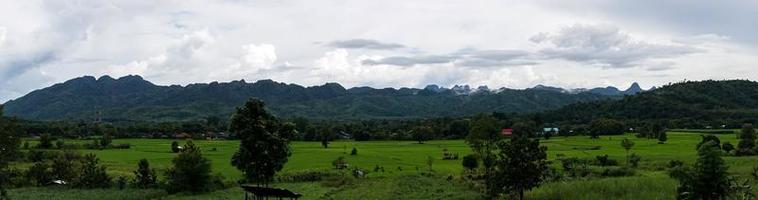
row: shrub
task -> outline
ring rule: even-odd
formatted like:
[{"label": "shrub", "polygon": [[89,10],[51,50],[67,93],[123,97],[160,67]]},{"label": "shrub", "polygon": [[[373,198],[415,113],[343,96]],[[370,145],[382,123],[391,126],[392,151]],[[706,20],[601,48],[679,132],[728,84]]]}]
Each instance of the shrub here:
[{"label": "shrub", "polygon": [[130,144],[116,144],[118,145],[113,145],[112,148],[117,149],[130,149]]},{"label": "shrub", "polygon": [[470,170],[476,169],[478,167],[479,163],[476,155],[472,154],[470,154],[465,156],[464,156],[462,161],[462,165],[465,169]]},{"label": "shrub", "polygon": [[177,152],[181,151],[181,149],[177,141],[173,141],[171,144],[171,151],[175,153],[179,153]]},{"label": "shrub", "polygon": [[339,157],[331,163],[335,168],[339,170],[347,168],[348,164],[344,157],[342,156]]},{"label": "shrub", "polygon": [[303,182],[320,181],[326,178],[334,176],[339,176],[341,175],[335,172],[325,171],[315,171],[308,170],[304,171],[287,173],[284,173],[277,176],[277,179],[281,182]]},{"label": "shrub", "polygon": [[27,171],[26,175],[27,179],[33,181],[35,186],[44,186],[50,184],[52,181],[50,174],[49,165],[43,162],[36,162],[35,164],[30,167]]},{"label": "shrub", "polygon": [[61,180],[67,182],[72,182],[75,178],[79,176],[76,166],[74,161],[78,160],[78,158],[72,156],[68,156],[65,154],[59,154],[54,160],[53,158],[51,169],[52,169],[51,174],[52,178],[56,180]]},{"label": "shrub", "polygon": [[125,189],[128,181],[127,182],[127,178],[123,176],[119,176],[117,179],[115,184],[118,189],[121,190]]},{"label": "shrub", "polygon": [[629,161],[631,165],[631,167],[636,168],[637,168],[640,161],[641,161],[641,157],[638,155],[634,153],[632,153],[629,157]]},{"label": "shrub", "polygon": [[40,137],[40,141],[37,146],[37,148],[42,149],[47,149],[52,148],[52,139],[50,135],[51,134],[42,134]]},{"label": "shrub", "polygon": [[86,154],[82,160],[82,166],[79,179],[75,182],[75,186],[81,188],[106,188],[111,186],[111,178],[106,172],[107,167],[99,163],[100,160],[93,154]]},{"label": "shrub", "polygon": [[61,149],[63,149],[65,144],[66,143],[62,140],[57,140],[56,143],[56,148]]},{"label": "shrub", "polygon": [[618,162],[616,160],[610,159],[608,155],[606,154],[607,155],[597,156],[596,155],[596,159],[594,163],[595,165],[606,166],[614,166],[618,165]]},{"label": "shrub", "polygon": [[322,185],[326,187],[340,187],[346,185],[347,185],[353,182],[353,178],[348,176],[349,177],[343,176],[335,176],[331,177],[328,177],[324,180],[322,181]]},{"label": "shrub", "polygon": [[354,146],[351,151],[351,154],[349,155],[357,155],[357,150]]},{"label": "shrub", "polygon": [[735,150],[735,147],[729,142],[727,141],[722,144],[722,150],[723,150],[727,153],[729,153],[734,150]]},{"label": "shrub", "polygon": [[156,174],[155,169],[151,169],[150,166],[149,162],[145,159],[141,159],[138,164],[138,169],[133,172],[135,176],[134,183],[135,186],[139,188],[148,188],[154,186],[156,183],[157,178]]},{"label": "shrub", "polygon": [[188,141],[185,145],[183,151],[180,153],[172,160],[173,166],[166,171],[167,188],[166,188],[169,193],[187,192],[194,193],[200,193],[209,191],[212,188],[209,188],[211,165],[210,161],[202,156],[200,149],[193,144],[192,141]]},{"label": "shrub", "polygon": [[605,168],[601,175],[605,177],[616,177],[629,176],[633,176],[635,173],[634,169],[627,167],[608,167],[610,168]]}]

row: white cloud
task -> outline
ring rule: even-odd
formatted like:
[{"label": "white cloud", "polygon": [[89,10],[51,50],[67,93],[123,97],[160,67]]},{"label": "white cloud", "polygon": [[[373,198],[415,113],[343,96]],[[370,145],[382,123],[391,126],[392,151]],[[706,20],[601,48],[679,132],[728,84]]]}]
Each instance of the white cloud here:
[{"label": "white cloud", "polygon": [[7,30],[5,27],[0,27],[0,48],[2,47],[5,42],[6,38]]},{"label": "white cloud", "polygon": [[252,69],[253,71],[264,70],[270,70],[277,59],[277,57],[274,46],[270,44],[265,44],[257,45],[253,44],[249,44],[242,47],[244,54],[242,60],[245,66]]}]

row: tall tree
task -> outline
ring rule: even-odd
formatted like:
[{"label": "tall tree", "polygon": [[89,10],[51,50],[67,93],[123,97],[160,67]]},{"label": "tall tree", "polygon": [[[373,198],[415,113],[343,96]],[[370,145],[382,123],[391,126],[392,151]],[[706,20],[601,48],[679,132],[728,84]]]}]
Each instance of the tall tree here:
[{"label": "tall tree", "polygon": [[[539,145],[539,140],[529,138],[527,132],[522,129],[522,134],[516,134],[508,141],[501,141],[497,143],[500,150],[496,164],[495,177],[495,195],[509,191],[515,192],[519,199],[523,199],[524,192],[539,186],[542,182],[542,177],[548,167],[546,147]],[[520,126],[524,128],[529,126]]]},{"label": "tall tree", "polygon": [[238,151],[233,155],[231,163],[238,169],[242,171],[246,180],[254,183],[266,185],[274,178],[275,173],[281,170],[291,154],[291,150],[289,146],[290,138],[294,135],[295,127],[293,123],[282,123],[264,109],[264,103],[255,99],[251,99],[233,115],[231,122],[230,130],[241,138],[241,142]]},{"label": "tall tree", "polygon": [[141,188],[148,188],[156,184],[156,180],[157,180],[155,169],[150,168],[150,165],[147,159],[141,159],[138,164],[138,169],[133,172],[135,176],[134,184],[138,187]]},{"label": "tall tree", "polygon": [[166,171],[166,178],[168,185],[166,189],[170,193],[185,192],[200,193],[209,191],[211,166],[210,160],[203,157],[200,149],[190,140],[184,145],[184,150],[175,157],[172,161],[173,166]]},{"label": "tall tree", "polygon": [[730,183],[727,172],[728,168],[721,156],[722,152],[715,141],[708,141],[699,147],[698,152],[698,159],[694,165],[694,169],[684,166],[676,168],[672,171],[671,176],[679,181],[679,185],[677,189],[677,198],[680,199],[726,199],[730,192]]},{"label": "tall tree", "polygon": [[52,138],[50,134],[49,133],[45,133],[45,134],[40,135],[40,141],[37,146],[37,148],[44,149],[48,149],[52,148]]},{"label": "tall tree", "polygon": [[749,155],[753,155],[756,153],[755,150],[755,132],[752,124],[745,124],[742,128],[740,135],[740,140],[737,147],[736,155],[740,156]]},{"label": "tall tree", "polygon": [[629,163],[629,152],[634,145],[634,142],[631,140],[627,138],[625,138],[621,141],[621,145],[624,149],[626,153],[626,158],[627,166]]},{"label": "tall tree", "polygon": [[482,164],[486,178],[487,191],[491,191],[494,190],[492,180],[492,173],[495,159],[493,153],[496,147],[496,143],[502,138],[501,133],[501,128],[497,120],[491,116],[487,115],[481,115],[476,117],[475,121],[473,123],[469,134],[466,138],[466,141],[472,149],[482,160]]},{"label": "tall tree", "polygon": [[6,119],[3,114],[3,106],[4,105],[0,104],[0,170],[0,198],[6,197],[6,193],[5,188],[8,182],[8,174],[6,170],[8,166],[10,161],[17,156],[19,144],[20,144],[19,130],[20,130],[15,120],[16,119]]},{"label": "tall tree", "polygon": [[413,135],[414,140],[415,140],[419,143],[417,144],[422,144],[431,137],[432,133],[433,132],[431,128],[427,126],[416,126],[418,127],[414,127],[412,135]]},{"label": "tall tree", "polygon": [[106,172],[106,166],[99,164],[100,160],[93,154],[88,154],[84,156],[82,162],[82,166],[79,178],[75,184],[77,187],[86,188],[105,188],[110,187],[111,183],[111,178]]}]

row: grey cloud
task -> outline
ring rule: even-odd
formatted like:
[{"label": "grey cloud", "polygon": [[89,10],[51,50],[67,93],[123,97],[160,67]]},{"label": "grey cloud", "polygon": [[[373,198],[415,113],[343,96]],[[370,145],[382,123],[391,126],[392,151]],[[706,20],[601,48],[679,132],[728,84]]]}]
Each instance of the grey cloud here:
[{"label": "grey cloud", "polygon": [[46,52],[40,53],[33,56],[10,61],[6,63],[0,63],[0,71],[0,78],[3,80],[8,80],[20,75],[33,68],[56,60],[55,52]]},{"label": "grey cloud", "polygon": [[529,52],[517,50],[487,50],[464,49],[448,54],[437,55],[403,56],[391,57],[375,60],[365,60],[361,63],[368,65],[390,65],[403,66],[407,67],[422,64],[436,64],[453,63],[457,66],[472,67],[490,67],[507,66],[530,65],[538,64],[538,63],[527,59],[531,56]]},{"label": "grey cloud", "polygon": [[329,46],[337,48],[354,49],[368,49],[383,50],[387,50],[405,48],[405,46],[401,44],[393,43],[386,43],[375,40],[365,39],[352,39],[350,40],[343,40],[330,42],[328,45]]},{"label": "grey cloud", "polygon": [[664,58],[672,58],[704,51],[693,46],[681,44],[677,45],[658,44],[635,40],[625,33],[620,31],[617,27],[606,25],[587,25],[578,24],[561,29],[558,33],[553,34],[540,33],[529,39],[536,43],[550,43],[556,47],[550,48],[546,48],[539,51],[539,55],[545,59],[562,59],[596,65],[606,68],[625,68],[638,66],[653,59]]}]

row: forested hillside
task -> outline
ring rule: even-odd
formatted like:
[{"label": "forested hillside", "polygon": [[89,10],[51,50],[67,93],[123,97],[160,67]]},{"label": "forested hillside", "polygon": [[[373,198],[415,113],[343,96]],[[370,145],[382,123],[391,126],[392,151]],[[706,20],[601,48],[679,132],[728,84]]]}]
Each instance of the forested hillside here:
[{"label": "forested hillside", "polygon": [[501,112],[510,113],[528,113],[556,109],[572,103],[607,99],[612,97],[594,94],[588,92],[576,94],[538,89],[515,90],[502,88],[496,91],[484,90],[461,94],[457,90],[427,87],[427,89],[393,88],[377,89],[366,87],[346,89],[337,83],[329,83],[319,86],[308,87],[265,80],[249,83],[242,81],[219,83],[161,86],[155,85],[137,76],[128,76],[116,79],[106,76],[97,79],[89,76],[74,79],[39,90],[17,99],[6,103],[6,115],[33,120],[92,120],[100,118],[106,121],[179,121],[203,119],[210,116],[228,118],[234,109],[250,98],[257,98],[263,100],[275,115],[282,117],[305,117],[315,119],[381,119],[420,118],[473,115],[479,113]]},{"label": "forested hillside", "polygon": [[640,93],[632,96],[626,96],[619,100],[612,100],[593,102],[583,102],[570,105],[554,111],[549,111],[539,115],[546,121],[553,122],[562,122],[585,123],[598,118],[611,118],[629,120],[669,120],[681,127],[688,127],[695,128],[699,122],[730,121],[737,120],[743,122],[752,122],[758,120],[758,82],[743,80],[730,80],[720,81],[709,80],[705,81],[690,81],[670,84],[654,90]]}]

